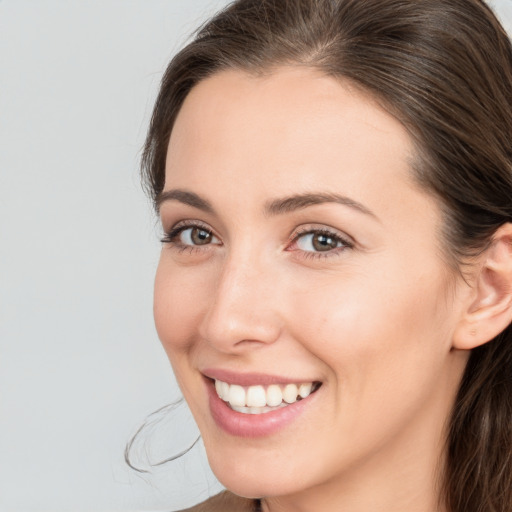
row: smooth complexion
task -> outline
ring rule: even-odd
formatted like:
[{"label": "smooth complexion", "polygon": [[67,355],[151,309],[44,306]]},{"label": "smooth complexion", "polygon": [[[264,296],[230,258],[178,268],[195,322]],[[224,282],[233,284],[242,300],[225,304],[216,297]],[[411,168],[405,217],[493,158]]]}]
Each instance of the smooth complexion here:
[{"label": "smooth complexion", "polygon": [[[442,468],[446,423],[467,358],[467,351],[453,349],[453,336],[470,298],[470,288],[448,269],[440,236],[442,220],[437,201],[415,184],[410,168],[415,153],[405,128],[369,97],[348,84],[306,68],[289,67],[256,77],[239,71],[224,71],[199,83],[189,94],[175,123],[168,150],[165,187],[159,207],[165,237],[155,283],[155,316],[157,329],[183,393],[200,428],[213,471],[227,488],[244,497],[264,497],[265,511],[438,512],[436,475]],[[243,381],[321,382],[321,388],[300,403],[301,411],[265,432],[245,426],[250,416],[229,410],[230,431],[213,416],[215,407],[230,408],[219,400],[212,409],[212,372]],[[289,199],[308,195],[306,200]]]}]

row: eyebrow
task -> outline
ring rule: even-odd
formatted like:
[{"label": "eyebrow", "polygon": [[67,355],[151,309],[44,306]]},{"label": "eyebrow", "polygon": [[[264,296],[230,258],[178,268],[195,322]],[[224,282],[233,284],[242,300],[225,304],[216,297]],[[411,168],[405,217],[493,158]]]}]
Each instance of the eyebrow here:
[{"label": "eyebrow", "polygon": [[193,207],[208,213],[215,214],[214,210],[210,202],[196,194],[185,190],[177,189],[171,189],[173,190],[163,191],[158,194],[155,201],[155,206],[158,213],[163,202],[174,200]]},{"label": "eyebrow", "polygon": [[342,195],[331,193],[304,193],[283,198],[272,200],[266,204],[265,211],[268,215],[279,215],[306,208],[310,206],[328,203],[335,203],[350,207],[360,212],[373,217],[377,220],[377,216],[368,208],[362,204],[348,197]]},{"label": "eyebrow", "polygon": [[[347,206],[373,218],[378,219],[374,212],[362,204],[348,197],[342,195],[331,193],[304,193],[276,199],[268,201],[265,205],[264,211],[266,215],[273,216],[280,215],[307,208],[314,205],[318,205],[328,203],[335,203]],[[172,189],[158,194],[155,203],[158,212],[163,202],[174,200],[211,214],[215,214],[215,210],[209,201],[190,191],[179,189]]]}]

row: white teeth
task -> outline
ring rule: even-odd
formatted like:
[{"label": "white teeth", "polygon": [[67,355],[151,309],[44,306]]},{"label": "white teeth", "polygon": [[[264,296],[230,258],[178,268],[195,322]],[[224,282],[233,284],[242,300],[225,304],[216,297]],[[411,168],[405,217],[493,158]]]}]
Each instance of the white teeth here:
[{"label": "white teeth", "polygon": [[299,387],[298,391],[299,395],[301,398],[305,398],[310,395],[310,394],[312,390],[312,383],[307,383],[305,384],[301,384]]},{"label": "white teeth", "polygon": [[267,400],[265,391],[263,386],[252,386],[247,389],[246,405],[250,407],[263,407],[267,405]]},{"label": "white teeth", "polygon": [[308,397],[313,390],[313,383],[289,384],[282,386],[274,384],[265,389],[265,387],[261,385],[250,386],[245,388],[239,385],[231,384],[222,381],[215,380],[215,388],[218,396],[224,401],[228,402],[233,410],[247,414],[259,414],[271,411],[294,403],[298,400]]},{"label": "white teeth", "polygon": [[221,393],[218,395],[225,401],[229,401],[229,391],[230,387],[228,383],[220,381],[218,382],[221,382],[221,387],[220,385]]},{"label": "white teeth", "polygon": [[218,380],[215,380],[215,387],[217,394],[220,398],[223,398],[222,387],[223,382]]},{"label": "white teeth", "polygon": [[255,414],[253,415],[266,413],[287,406],[287,405],[283,403],[278,406],[274,407],[267,407],[269,406],[261,407],[247,407],[231,406],[231,408],[237,412],[245,414]]},{"label": "white teeth", "polygon": [[294,384],[289,384],[284,388],[283,395],[283,400],[289,404],[296,402],[298,393],[298,389],[296,385]]},{"label": "white teeth", "polygon": [[275,406],[280,405],[283,399],[283,395],[281,389],[278,385],[272,385],[267,389],[266,396],[266,402],[268,406]]},{"label": "white teeth", "polygon": [[229,400],[230,405],[242,407],[246,405],[246,395],[245,391],[243,387],[238,385],[231,385],[229,388]]}]

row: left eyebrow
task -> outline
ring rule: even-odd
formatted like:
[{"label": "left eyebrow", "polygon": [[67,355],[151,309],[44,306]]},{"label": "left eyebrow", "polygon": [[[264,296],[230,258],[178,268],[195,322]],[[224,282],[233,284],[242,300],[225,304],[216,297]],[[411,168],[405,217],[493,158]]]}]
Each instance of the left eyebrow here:
[{"label": "left eyebrow", "polygon": [[365,206],[357,201],[345,196],[331,193],[305,193],[272,200],[266,203],[265,210],[265,214],[273,216],[283,214],[313,206],[328,203],[337,203],[354,209],[364,214],[379,220],[375,213]]}]

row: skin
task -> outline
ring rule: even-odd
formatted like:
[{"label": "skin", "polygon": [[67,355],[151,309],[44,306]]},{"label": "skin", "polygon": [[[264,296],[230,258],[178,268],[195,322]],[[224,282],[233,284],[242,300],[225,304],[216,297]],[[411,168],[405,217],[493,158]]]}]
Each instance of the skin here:
[{"label": "skin", "polygon": [[[165,191],[184,190],[197,194],[212,206],[211,212],[172,198],[161,202],[160,213],[164,232],[181,225],[183,231],[164,243],[156,276],[154,311],[157,330],[204,440],[210,464],[220,481],[238,496],[263,498],[264,511],[434,512],[444,510],[438,503],[438,483],[443,467],[445,427],[469,352],[454,348],[453,340],[471,297],[471,288],[449,269],[440,237],[441,213],[437,201],[414,182],[410,169],[414,154],[411,140],[403,126],[367,95],[344,82],[305,68],[280,68],[260,77],[237,71],[224,71],[199,83],[187,97],[174,126],[168,149]],[[221,430],[211,417],[201,371],[206,367],[276,375],[323,383],[301,417],[274,435],[252,439],[235,437]],[[276,214],[265,212],[268,201],[303,193],[341,194],[362,205],[362,209],[330,201]],[[331,250],[317,253],[302,232],[325,228],[348,243]],[[186,230],[191,221],[212,232],[210,243],[194,247]]]}]

